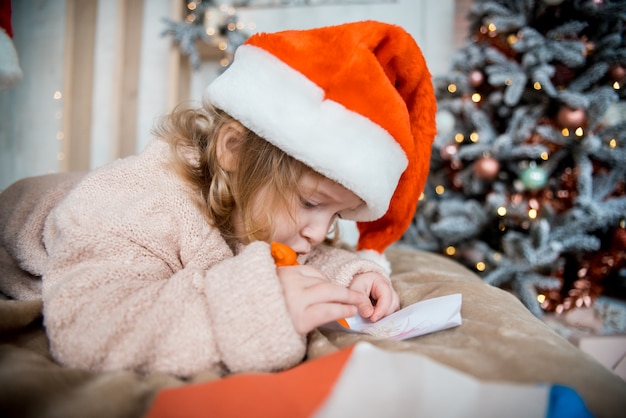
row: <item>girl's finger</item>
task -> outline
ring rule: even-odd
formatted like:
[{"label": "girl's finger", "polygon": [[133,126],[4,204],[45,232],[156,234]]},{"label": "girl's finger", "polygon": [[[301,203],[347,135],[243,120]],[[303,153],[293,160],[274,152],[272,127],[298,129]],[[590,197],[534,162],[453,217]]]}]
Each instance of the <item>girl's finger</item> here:
[{"label": "girl's finger", "polygon": [[321,303],[337,303],[357,306],[363,304],[368,298],[362,293],[335,284],[323,282],[319,282],[309,287],[305,290],[306,294],[307,305],[313,305]]},{"label": "girl's finger", "polygon": [[309,324],[308,324],[312,329],[331,322],[356,315],[358,309],[353,305],[349,305],[338,303],[319,303],[308,307],[305,311],[305,317]]}]

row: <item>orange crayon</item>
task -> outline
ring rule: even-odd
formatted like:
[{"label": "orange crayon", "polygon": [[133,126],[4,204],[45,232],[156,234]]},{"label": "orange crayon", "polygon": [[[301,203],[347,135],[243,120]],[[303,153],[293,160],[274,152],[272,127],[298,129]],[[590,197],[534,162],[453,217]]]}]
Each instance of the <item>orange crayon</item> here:
[{"label": "orange crayon", "polygon": [[339,319],[337,322],[342,326],[345,328],[350,329],[350,327],[348,323],[345,319]]},{"label": "orange crayon", "polygon": [[291,248],[284,244],[276,242],[271,242],[271,254],[274,259],[275,263],[277,267],[292,266],[298,265],[297,256],[296,252]]}]

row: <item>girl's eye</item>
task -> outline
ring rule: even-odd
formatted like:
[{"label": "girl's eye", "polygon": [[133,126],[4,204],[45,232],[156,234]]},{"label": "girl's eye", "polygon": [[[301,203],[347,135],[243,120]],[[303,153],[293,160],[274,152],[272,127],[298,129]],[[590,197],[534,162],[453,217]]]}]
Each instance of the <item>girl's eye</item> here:
[{"label": "girl's eye", "polygon": [[300,199],[300,200],[303,207],[309,209],[316,208],[318,205],[315,203],[303,198]]}]

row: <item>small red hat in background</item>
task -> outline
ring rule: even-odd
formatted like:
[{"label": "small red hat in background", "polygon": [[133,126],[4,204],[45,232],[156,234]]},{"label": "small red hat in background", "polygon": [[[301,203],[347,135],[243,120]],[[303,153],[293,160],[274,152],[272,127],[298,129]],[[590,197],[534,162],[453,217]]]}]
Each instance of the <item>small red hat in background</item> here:
[{"label": "small red hat in background", "polygon": [[19,82],[23,75],[13,41],[13,31],[11,17],[12,17],[11,0],[0,0],[0,91],[10,88]]}]

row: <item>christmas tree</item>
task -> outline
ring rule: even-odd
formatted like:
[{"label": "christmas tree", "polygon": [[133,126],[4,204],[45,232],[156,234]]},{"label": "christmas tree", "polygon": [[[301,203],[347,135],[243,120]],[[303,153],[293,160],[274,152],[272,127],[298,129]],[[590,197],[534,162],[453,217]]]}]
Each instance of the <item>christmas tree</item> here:
[{"label": "christmas tree", "polygon": [[547,311],[561,312],[593,304],[600,295],[619,301],[626,297],[626,106],[624,86],[626,82],[626,0],[475,0],[469,15],[470,38],[454,57],[450,72],[434,80],[438,102],[438,134],[434,144],[429,180],[412,224],[401,241],[415,247],[448,255],[476,271],[486,282],[514,292],[533,313],[540,317]]}]

